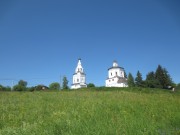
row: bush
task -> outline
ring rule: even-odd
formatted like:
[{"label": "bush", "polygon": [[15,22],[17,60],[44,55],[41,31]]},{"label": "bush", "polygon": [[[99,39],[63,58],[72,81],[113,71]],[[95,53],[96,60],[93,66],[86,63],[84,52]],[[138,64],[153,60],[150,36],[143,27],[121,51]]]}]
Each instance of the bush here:
[{"label": "bush", "polygon": [[92,87],[91,88],[96,86],[92,83],[90,83],[86,86],[88,87]]},{"label": "bush", "polygon": [[27,88],[21,85],[15,85],[13,88],[14,91],[25,91],[26,89]]},{"label": "bush", "polygon": [[49,89],[52,90],[59,90],[60,88],[60,84],[57,82],[53,82],[55,83],[51,83],[49,86]]},{"label": "bush", "polygon": [[0,86],[0,91],[11,91],[11,87],[7,86],[8,87],[5,87],[1,85]]},{"label": "bush", "polygon": [[175,89],[176,90],[180,90],[180,83],[178,84],[177,85]]},{"label": "bush", "polygon": [[31,92],[35,91],[35,87],[29,87],[27,90]]}]

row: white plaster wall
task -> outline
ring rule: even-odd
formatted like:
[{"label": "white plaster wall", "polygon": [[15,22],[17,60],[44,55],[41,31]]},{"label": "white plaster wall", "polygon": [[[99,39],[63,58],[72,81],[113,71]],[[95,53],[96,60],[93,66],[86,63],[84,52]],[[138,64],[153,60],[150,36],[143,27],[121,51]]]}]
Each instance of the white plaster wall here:
[{"label": "white plaster wall", "polygon": [[72,84],[71,89],[77,89],[82,87],[78,84],[77,85],[73,85]]},{"label": "white plaster wall", "polygon": [[[122,77],[124,77],[124,71],[119,68],[113,68],[115,69],[110,69],[108,72],[108,77],[111,78],[116,76],[116,72],[117,72],[117,76]],[[112,72],[112,76],[111,74]]]},{"label": "white plaster wall", "polygon": [[[116,78],[113,78],[107,79],[105,83],[106,83],[106,87],[128,87],[127,84],[123,83],[117,83],[118,79],[117,76]],[[114,81],[112,80],[114,79]],[[109,80],[110,80],[110,81],[109,82]]]},{"label": "white plaster wall", "polygon": [[107,83],[107,80],[106,83],[106,87],[128,87],[128,85],[123,83]]}]

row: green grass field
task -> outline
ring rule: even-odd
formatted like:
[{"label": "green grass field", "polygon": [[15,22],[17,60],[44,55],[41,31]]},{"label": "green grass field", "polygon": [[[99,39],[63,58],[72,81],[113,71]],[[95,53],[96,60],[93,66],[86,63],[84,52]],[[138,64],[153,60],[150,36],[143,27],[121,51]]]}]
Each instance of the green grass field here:
[{"label": "green grass field", "polygon": [[97,90],[93,89],[72,91],[50,92],[0,92],[0,134],[5,135],[61,135],[103,135],[153,135],[157,134],[164,135],[170,135],[168,134],[176,135],[180,134],[180,94],[177,92],[174,93],[160,90],[147,90],[142,89],[133,91],[127,88],[116,89],[102,89]]}]

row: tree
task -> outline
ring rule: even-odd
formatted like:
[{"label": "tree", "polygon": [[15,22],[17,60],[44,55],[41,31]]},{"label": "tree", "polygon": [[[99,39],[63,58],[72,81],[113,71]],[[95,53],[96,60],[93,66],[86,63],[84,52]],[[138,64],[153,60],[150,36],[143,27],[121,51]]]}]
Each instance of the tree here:
[{"label": "tree", "polygon": [[127,75],[125,69],[124,72],[124,77],[127,78]]},{"label": "tree", "polygon": [[31,87],[30,88],[29,86],[28,91],[34,92],[32,91],[35,91],[35,87],[33,86]]},{"label": "tree", "polygon": [[4,86],[0,85],[0,91],[4,91]]},{"label": "tree", "polygon": [[135,83],[137,87],[143,87],[143,84],[142,75],[138,70],[137,75],[135,79]]},{"label": "tree", "polygon": [[160,65],[158,65],[158,66],[155,73],[155,77],[159,82],[161,86],[161,88],[167,88],[168,86],[172,86],[173,83],[171,78],[170,75],[169,75],[167,70]]},{"label": "tree", "polygon": [[92,83],[90,83],[86,86],[90,88],[94,87],[96,86]]},{"label": "tree", "polygon": [[50,90],[59,90],[60,88],[60,84],[58,82],[54,82],[50,84],[49,87]]},{"label": "tree", "polygon": [[156,79],[155,74],[153,71],[151,72],[149,72],[146,76],[146,82],[145,80],[146,87],[155,88],[160,88],[161,86],[158,80]]},{"label": "tree", "polygon": [[16,84],[13,88],[14,91],[24,91],[28,88],[26,88],[27,84],[27,82],[23,80],[20,80],[17,85]]},{"label": "tree", "polygon": [[7,86],[0,85],[0,91],[11,91],[11,87]]},{"label": "tree", "polygon": [[130,87],[134,87],[135,86],[134,79],[133,75],[130,73],[128,75],[128,86]]},{"label": "tree", "polygon": [[21,80],[18,82],[18,86],[19,85],[26,87],[27,86],[27,82],[23,80]]},{"label": "tree", "polygon": [[6,86],[5,89],[5,91],[11,91],[11,87],[10,86]]},{"label": "tree", "polygon": [[13,88],[14,91],[25,91],[26,89],[27,88],[23,86],[18,84],[19,85],[15,85]]},{"label": "tree", "polygon": [[63,89],[68,89],[69,88],[68,85],[68,81],[66,76],[64,76],[63,79]]},{"label": "tree", "polygon": [[178,84],[177,85],[175,89],[176,90],[180,90],[180,83]]}]

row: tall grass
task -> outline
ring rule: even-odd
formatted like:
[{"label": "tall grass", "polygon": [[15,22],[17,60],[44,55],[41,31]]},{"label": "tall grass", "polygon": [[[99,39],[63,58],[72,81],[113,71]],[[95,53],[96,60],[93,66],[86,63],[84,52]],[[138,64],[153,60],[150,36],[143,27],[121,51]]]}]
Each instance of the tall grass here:
[{"label": "tall grass", "polygon": [[61,135],[59,134],[68,135],[79,135],[83,134],[92,135],[117,135],[125,134],[150,135],[159,134],[163,135],[170,134],[180,134],[180,93],[160,92],[151,92],[147,93],[144,89],[133,92],[129,89],[116,90],[115,88],[111,90],[105,91],[93,89],[94,90],[82,90],[54,92],[0,92],[0,134],[5,135],[33,135]]}]

